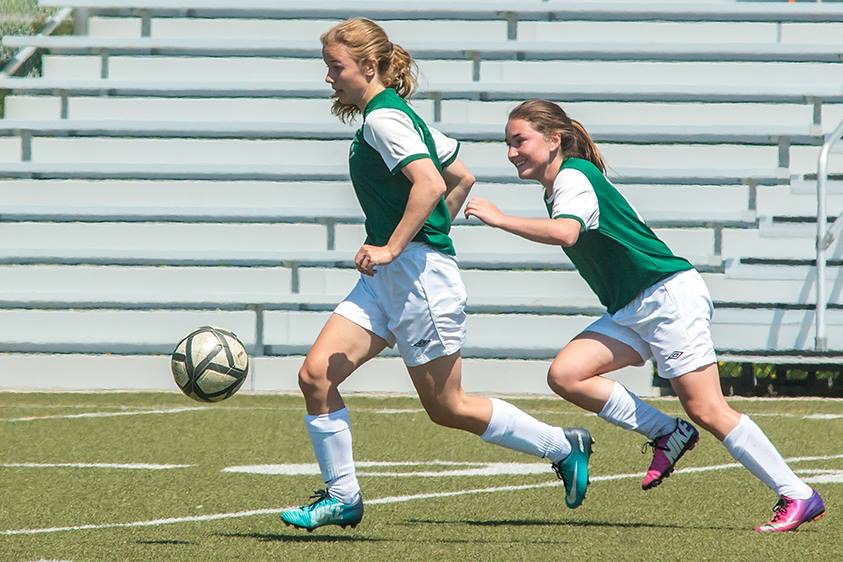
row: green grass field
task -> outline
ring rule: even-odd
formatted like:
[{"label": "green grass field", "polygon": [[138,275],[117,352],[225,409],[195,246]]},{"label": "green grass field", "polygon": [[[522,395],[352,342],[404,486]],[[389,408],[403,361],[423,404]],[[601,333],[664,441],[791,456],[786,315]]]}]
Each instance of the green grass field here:
[{"label": "green grass field", "polygon": [[[824,495],[830,515],[790,535],[758,536],[750,529],[767,517],[776,498],[743,469],[734,468],[726,450],[709,435],[679,465],[698,472],[678,472],[660,487],[645,494],[638,486],[650,456],[640,454],[643,437],[616,428],[557,399],[512,399],[514,403],[549,423],[588,427],[597,439],[592,465],[592,483],[586,502],[576,511],[565,508],[562,489],[547,463],[485,444],[475,436],[433,426],[413,397],[351,396],[347,399],[354,429],[355,455],[367,505],[366,517],[355,530],[330,527],[308,533],[286,527],[276,518],[279,508],[306,502],[308,494],[322,484],[318,474],[265,474],[223,471],[226,467],[314,463],[302,421],[303,407],[300,396],[238,395],[223,403],[204,406],[177,394],[78,394],[0,393],[0,472],[3,484],[0,505],[0,559],[5,560],[588,560],[838,560],[843,550],[837,506],[843,503],[843,400],[737,400],[734,406],[752,415],[787,457],[813,457],[791,465]],[[97,463],[158,465],[158,469],[84,466]],[[658,401],[666,411],[679,414],[678,401]],[[472,474],[470,470],[487,467],[486,473]],[[365,465],[374,461],[400,465]]]}]

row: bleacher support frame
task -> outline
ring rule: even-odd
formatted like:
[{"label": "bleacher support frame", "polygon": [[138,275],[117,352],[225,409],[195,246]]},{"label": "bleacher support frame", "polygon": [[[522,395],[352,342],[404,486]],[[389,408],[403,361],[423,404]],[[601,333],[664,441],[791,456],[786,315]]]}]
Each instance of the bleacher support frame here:
[{"label": "bleacher support frame", "polygon": [[825,286],[825,273],[827,262],[827,251],[843,227],[843,212],[827,228],[827,215],[826,206],[829,156],[835,145],[843,138],[843,121],[842,121],[827,138],[821,149],[818,157],[817,180],[817,222],[816,255],[817,280],[816,287],[816,327],[815,348],[818,352],[827,350],[828,344],[826,333],[825,316],[827,305]]}]

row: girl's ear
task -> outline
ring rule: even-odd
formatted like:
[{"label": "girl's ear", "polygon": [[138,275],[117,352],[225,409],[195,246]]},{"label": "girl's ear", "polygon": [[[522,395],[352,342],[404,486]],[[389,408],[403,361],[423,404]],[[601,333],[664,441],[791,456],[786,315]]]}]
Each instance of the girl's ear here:
[{"label": "girl's ear", "polygon": [[371,81],[374,79],[377,72],[377,62],[373,59],[368,59],[370,60],[363,61],[360,65],[361,70],[363,75],[367,81]]},{"label": "girl's ear", "polygon": [[561,144],[561,134],[557,131],[558,132],[554,132],[549,136],[545,138],[553,151],[554,151],[560,148]]}]

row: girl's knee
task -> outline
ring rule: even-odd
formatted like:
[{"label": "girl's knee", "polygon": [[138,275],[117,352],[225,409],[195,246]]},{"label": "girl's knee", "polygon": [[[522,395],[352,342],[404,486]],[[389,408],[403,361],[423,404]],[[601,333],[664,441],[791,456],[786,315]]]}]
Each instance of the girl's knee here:
[{"label": "girl's knee", "polygon": [[564,397],[574,392],[582,381],[583,373],[569,367],[554,363],[550,368],[547,375],[547,382],[549,387],[557,394]]},{"label": "girl's knee", "polygon": [[327,373],[324,369],[319,368],[311,361],[305,360],[298,373],[298,381],[299,387],[304,395],[310,395],[326,388],[329,384]]},{"label": "girl's knee", "polygon": [[445,427],[455,427],[455,419],[453,415],[450,411],[433,408],[433,409],[426,410],[430,420],[436,424]]},{"label": "girl's knee", "polygon": [[691,402],[685,403],[685,409],[691,420],[705,429],[710,432],[719,427],[721,421],[736,414],[727,404],[696,402]]},{"label": "girl's knee", "polygon": [[459,416],[451,410],[434,408],[427,411],[430,420],[437,425],[449,428],[461,428],[461,424],[459,422]]},{"label": "girl's knee", "polygon": [[459,404],[451,400],[435,400],[424,404],[425,409],[431,421],[436,424],[444,427],[461,429],[463,425],[461,422],[463,416]]}]

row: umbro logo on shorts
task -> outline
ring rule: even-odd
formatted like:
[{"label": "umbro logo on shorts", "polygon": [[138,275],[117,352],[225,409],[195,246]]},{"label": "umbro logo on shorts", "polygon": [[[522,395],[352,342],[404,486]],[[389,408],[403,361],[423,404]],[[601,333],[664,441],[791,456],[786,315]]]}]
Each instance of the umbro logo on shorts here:
[{"label": "umbro logo on shorts", "polygon": [[420,340],[412,345],[414,347],[420,348],[425,346],[429,344],[431,341],[430,339],[420,339]]},{"label": "umbro logo on shorts", "polygon": [[682,356],[684,352],[680,351],[673,351],[667,358],[668,360],[672,360],[677,359]]}]

